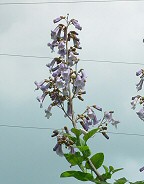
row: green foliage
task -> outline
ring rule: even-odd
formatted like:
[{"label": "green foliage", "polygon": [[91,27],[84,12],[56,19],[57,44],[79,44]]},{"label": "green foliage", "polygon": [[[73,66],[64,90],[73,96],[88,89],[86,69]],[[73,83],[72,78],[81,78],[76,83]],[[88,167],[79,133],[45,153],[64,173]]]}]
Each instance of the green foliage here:
[{"label": "green foliage", "polygon": [[113,166],[109,166],[109,169],[107,166],[103,165],[103,167],[105,171],[105,173],[101,176],[105,179],[103,180],[111,179],[113,173],[114,174],[116,172],[117,172],[123,169],[123,168],[118,169],[114,169],[114,167]]},{"label": "green foliage", "polygon": [[97,129],[94,129],[90,131],[86,134],[85,134],[83,138],[86,143],[87,141],[87,140],[91,138],[91,137],[95,135],[96,132],[98,132],[99,128],[95,128]]},{"label": "green foliage", "polygon": [[86,159],[88,157],[91,155],[91,152],[88,146],[86,145],[84,146],[77,146],[77,147]]},{"label": "green foliage", "polygon": [[89,173],[85,173],[80,171],[65,171],[67,172],[63,172],[60,176],[61,177],[73,177],[79,180],[84,181],[94,181],[93,175]]},{"label": "green foliage", "polygon": [[124,177],[122,178],[121,178],[115,181],[114,184],[125,184],[128,180]]},{"label": "green foliage", "polygon": [[82,165],[80,164],[84,161],[84,157],[80,155],[80,152],[76,152],[75,154],[70,154],[70,153],[68,154],[64,154],[64,155],[66,159],[71,165],[71,166],[80,165]]},{"label": "green foliage", "polygon": [[[102,153],[97,153],[90,158],[90,159],[93,164],[95,167],[97,169],[101,167],[103,163],[104,159],[104,154]],[[85,166],[87,169],[91,169],[91,168],[88,162],[86,162]]]},{"label": "green foliage", "polygon": [[72,128],[71,131],[72,132],[75,134],[78,139],[82,133],[81,130],[74,128]]}]

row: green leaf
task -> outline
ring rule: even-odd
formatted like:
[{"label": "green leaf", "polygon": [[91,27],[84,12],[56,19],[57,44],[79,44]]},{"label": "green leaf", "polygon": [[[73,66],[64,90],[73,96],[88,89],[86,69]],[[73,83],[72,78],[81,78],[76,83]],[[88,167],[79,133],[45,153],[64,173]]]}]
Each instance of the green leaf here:
[{"label": "green leaf", "polygon": [[[97,169],[101,167],[103,163],[104,159],[104,154],[102,153],[97,153],[90,158],[90,159],[95,167]],[[87,169],[91,169],[90,164],[89,166],[88,160],[85,165],[85,166]]]},{"label": "green leaf", "polygon": [[93,174],[87,173],[86,173],[79,171],[65,171],[67,172],[63,172],[60,176],[61,177],[73,177],[79,180],[84,181],[93,181],[94,179],[92,175]]},{"label": "green leaf", "polygon": [[84,160],[83,156],[80,155],[80,152],[76,152],[75,154],[64,154],[64,155],[66,159],[71,165],[71,166],[80,165]]},{"label": "green leaf", "polygon": [[139,181],[132,183],[131,181],[130,184],[144,184],[144,181]]},{"label": "green leaf", "polygon": [[112,172],[114,171],[114,167],[113,166],[109,166],[109,171]]},{"label": "green leaf", "polygon": [[105,171],[105,173],[108,173],[109,171],[108,167],[104,165],[103,166],[103,167]]},{"label": "green leaf", "polygon": [[74,128],[72,128],[71,131],[72,132],[77,136],[75,137],[79,137],[82,133],[81,132],[81,130]]},{"label": "green leaf", "polygon": [[114,173],[119,171],[124,169],[122,168],[118,168],[120,169],[114,169],[112,172],[113,175]]},{"label": "green leaf", "polygon": [[91,155],[91,152],[88,146],[77,146],[78,149],[82,152],[83,156],[87,158],[88,157]]},{"label": "green leaf", "polygon": [[79,139],[79,145],[82,146],[86,146],[85,141],[83,139]]},{"label": "green leaf", "polygon": [[117,181],[113,183],[116,184],[125,184],[128,180],[127,179],[123,177],[124,178],[121,178],[117,180],[115,180]]},{"label": "green leaf", "polygon": [[104,180],[111,179],[112,174],[109,172],[108,172],[104,174],[103,173],[102,177]]},{"label": "green leaf", "polygon": [[93,136],[96,132],[98,132],[99,129],[97,128],[95,129],[94,129],[90,131],[86,134],[83,136],[83,138],[85,141],[86,143],[87,141],[87,140]]}]

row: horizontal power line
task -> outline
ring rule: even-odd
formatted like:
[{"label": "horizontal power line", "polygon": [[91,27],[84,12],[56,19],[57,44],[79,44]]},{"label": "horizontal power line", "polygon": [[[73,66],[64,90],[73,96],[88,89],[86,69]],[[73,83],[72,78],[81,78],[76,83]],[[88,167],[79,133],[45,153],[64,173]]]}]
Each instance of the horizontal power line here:
[{"label": "horizontal power line", "polygon": [[[144,65],[144,63],[134,62],[127,62],[117,61],[105,60],[101,60],[87,59],[80,59],[80,61],[96,62],[101,63],[105,63],[120,64],[125,64],[129,65],[127,64],[132,65]],[[3,56],[16,57],[30,58],[43,59],[53,59],[55,58],[45,56],[41,56],[29,55],[13,54],[0,53],[0,56]]]},{"label": "horizontal power line", "polygon": [[139,2],[137,1],[141,2],[139,1],[143,2],[144,0],[93,0],[91,1],[85,0],[81,1],[53,1],[37,2],[6,2],[0,3],[0,5],[33,5],[48,4],[67,4],[82,3],[103,3],[118,2]]},{"label": "horizontal power line", "polygon": [[39,127],[31,126],[33,127],[29,126],[24,126],[16,125],[12,125],[0,124],[0,127],[4,127],[13,128],[18,128],[31,129],[35,129],[48,130],[56,130],[53,128],[43,127]]},{"label": "horizontal power line", "polygon": [[44,56],[40,56],[28,55],[14,54],[10,54],[0,53],[0,56],[4,56],[17,57],[31,58],[45,59],[53,59],[55,58]]},{"label": "horizontal power line", "polygon": [[[0,124],[0,127],[14,128],[29,129],[45,130],[63,130],[61,129],[52,128],[46,127],[42,127],[28,126],[14,125],[12,125]],[[140,136],[140,137],[144,136],[144,134],[132,133],[117,132],[109,132],[109,131],[105,133],[110,134],[119,135],[134,136]],[[101,133],[100,131],[99,133]]]}]

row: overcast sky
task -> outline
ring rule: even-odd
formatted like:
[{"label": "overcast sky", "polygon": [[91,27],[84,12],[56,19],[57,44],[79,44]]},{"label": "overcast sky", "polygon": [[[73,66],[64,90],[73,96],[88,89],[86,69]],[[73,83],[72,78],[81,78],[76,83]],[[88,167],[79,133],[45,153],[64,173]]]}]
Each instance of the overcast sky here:
[{"label": "overcast sky", "polygon": [[[142,41],[144,37],[144,2],[138,2],[122,2],[62,4],[24,5],[0,5],[0,53],[30,55],[54,57],[47,46],[47,42],[51,42],[50,37],[50,31],[54,28],[53,19],[61,15],[65,16],[68,12],[71,18],[78,19],[83,29],[79,35],[83,49],[80,53],[80,59],[110,60],[116,62],[134,62],[144,63],[144,45]],[[69,170],[69,166],[65,159],[57,156],[52,150],[55,144],[56,139],[51,139],[52,130],[43,130],[12,128],[0,127],[0,183],[5,184],[50,184],[83,183],[72,178],[64,179],[60,179],[59,174],[66,170]],[[63,116],[59,110],[53,110],[53,117],[48,121],[44,116],[44,110],[50,102],[48,101],[44,103],[44,108],[40,109],[36,98],[39,93],[35,91],[34,80],[40,81],[45,78],[49,77],[49,73],[45,65],[51,60],[45,59],[0,56],[0,124],[13,125],[43,127],[60,128],[66,125],[71,125]],[[143,67],[139,65],[134,65],[103,63],[84,61],[80,61],[79,68],[84,68],[88,76],[86,88],[87,94],[83,103],[77,104],[77,109],[84,110],[84,106],[90,105],[95,103],[102,107],[104,111],[111,110],[115,110],[115,118],[121,120],[117,131],[113,127],[109,127],[109,131],[131,133],[144,134],[144,124],[137,116],[130,106],[131,97],[137,94],[135,85],[139,80],[135,75],[136,71]],[[109,134],[111,139],[107,140],[99,135],[95,136],[90,142],[93,153],[98,152],[105,152],[105,165],[112,165],[116,168],[124,167],[124,170],[114,175],[114,178],[125,177],[131,181],[144,180],[144,173],[139,173],[139,168],[144,165],[144,138],[139,136],[130,136]],[[15,2],[24,2],[21,0],[15,0]],[[6,1],[0,0],[1,3]]]}]

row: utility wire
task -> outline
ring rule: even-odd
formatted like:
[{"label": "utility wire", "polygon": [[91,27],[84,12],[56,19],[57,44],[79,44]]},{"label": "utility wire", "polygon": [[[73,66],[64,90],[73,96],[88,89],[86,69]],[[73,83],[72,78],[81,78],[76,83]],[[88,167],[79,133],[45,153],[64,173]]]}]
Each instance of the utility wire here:
[{"label": "utility wire", "polygon": [[[12,125],[0,124],[0,127],[14,128],[29,129],[45,130],[56,130],[56,129],[56,128],[42,127],[28,126],[14,125]],[[109,131],[105,133],[110,134],[119,135],[134,136],[144,136],[144,134],[131,133],[117,132],[109,132]],[[58,130],[63,130],[61,129],[57,129]],[[100,131],[99,133],[101,133]]]},{"label": "utility wire", "polygon": [[[94,62],[103,63],[107,63],[118,64],[122,64],[137,65],[144,65],[144,63],[136,62],[127,62],[117,61],[105,60],[101,60],[87,59],[79,59],[82,61]],[[13,54],[10,54],[0,53],[0,56],[3,56],[16,57],[30,58],[43,59],[53,59],[55,58],[45,56],[41,56],[29,55]]]},{"label": "utility wire", "polygon": [[13,2],[9,3],[11,2],[6,2],[0,3],[0,5],[32,5],[47,4],[67,4],[82,3],[103,3],[118,2],[135,2],[142,1],[140,2],[144,1],[144,0],[89,0],[91,1],[85,0],[81,0],[83,1],[53,1],[37,2]]},{"label": "utility wire", "polygon": [[45,59],[53,59],[55,58],[44,56],[40,56],[28,55],[14,54],[8,54],[0,53],[0,56],[4,56],[17,57],[31,58]]},{"label": "utility wire", "polygon": [[32,126],[34,127],[28,126],[24,126],[16,125],[12,125],[0,124],[0,127],[4,127],[13,128],[18,128],[31,129],[35,129],[48,130],[46,129],[52,130],[56,130],[54,128],[40,127],[36,127]]}]

